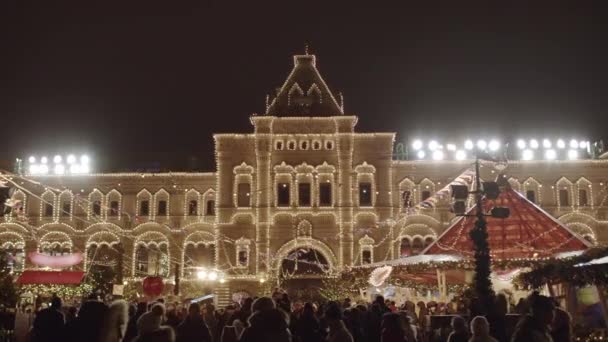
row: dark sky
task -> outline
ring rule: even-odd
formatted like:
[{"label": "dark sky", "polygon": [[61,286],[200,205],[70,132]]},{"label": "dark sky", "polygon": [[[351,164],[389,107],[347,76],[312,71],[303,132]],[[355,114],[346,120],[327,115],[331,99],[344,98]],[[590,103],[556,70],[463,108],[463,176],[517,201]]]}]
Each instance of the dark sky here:
[{"label": "dark sky", "polygon": [[496,134],[507,138],[516,136],[608,138],[608,23],[608,10],[598,1],[547,2],[547,6],[527,5],[528,1],[490,1],[466,4],[460,1],[417,1],[426,5],[390,6],[367,0],[360,8],[353,2],[284,1],[262,5],[260,1],[161,1],[79,2],[41,1],[26,6],[24,1],[4,1],[0,7],[0,111],[2,134],[0,161],[36,153],[89,151],[101,169],[133,169],[158,161],[163,169],[183,170],[191,156],[199,158],[202,169],[214,170],[212,132],[250,132],[249,115],[264,110],[265,95],[281,85],[291,68],[293,54],[303,52],[306,41],[317,56],[317,65],[331,88],[344,92],[346,113],[359,115],[359,131],[398,131],[400,137],[431,137]]}]

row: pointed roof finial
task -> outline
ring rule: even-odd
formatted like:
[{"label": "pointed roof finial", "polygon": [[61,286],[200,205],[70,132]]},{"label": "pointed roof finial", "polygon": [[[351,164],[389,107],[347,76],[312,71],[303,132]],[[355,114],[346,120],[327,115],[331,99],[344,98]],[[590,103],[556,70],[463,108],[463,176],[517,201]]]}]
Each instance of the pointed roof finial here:
[{"label": "pointed roof finial", "polygon": [[307,42],[305,45],[305,55],[309,55],[309,46]]}]

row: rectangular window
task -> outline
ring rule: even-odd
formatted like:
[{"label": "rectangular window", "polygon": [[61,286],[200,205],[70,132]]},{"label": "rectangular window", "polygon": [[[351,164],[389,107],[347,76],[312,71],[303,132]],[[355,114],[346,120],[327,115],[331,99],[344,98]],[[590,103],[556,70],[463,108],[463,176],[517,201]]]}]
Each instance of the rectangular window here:
[{"label": "rectangular window", "polygon": [[565,189],[560,189],[559,191],[559,195],[560,205],[563,206],[568,206],[569,204],[569,195],[567,190]]},{"label": "rectangular window", "polygon": [[162,216],[166,216],[167,214],[167,201],[163,200],[162,200],[158,202],[158,206],[157,215]]},{"label": "rectangular window", "polygon": [[299,198],[298,202],[299,206],[311,206],[311,184],[309,183],[299,183],[298,186],[298,194]]},{"label": "rectangular window", "polygon": [[119,210],[119,202],[117,201],[111,201],[110,204],[110,216],[118,216]]},{"label": "rectangular window", "polygon": [[250,207],[251,205],[251,193],[250,195],[251,188],[249,183],[239,183],[237,187],[237,206],[240,207]]},{"label": "rectangular window", "polygon": [[149,210],[149,201],[147,200],[142,200],[140,203],[140,215],[143,216],[148,216],[150,211]]},{"label": "rectangular window", "polygon": [[208,200],[206,204],[206,215],[211,216],[215,215],[215,201],[213,200]]},{"label": "rectangular window", "polygon": [[365,182],[363,183],[359,183],[359,205],[362,206],[371,206],[372,204],[372,188],[371,183]]},{"label": "rectangular window", "polygon": [[188,215],[191,216],[196,216],[198,211],[198,201],[194,200],[190,200],[188,206]]},{"label": "rectangular window", "polygon": [[247,251],[239,251],[238,254],[238,262],[239,266],[247,266],[248,259],[248,255]]},{"label": "rectangular window", "polygon": [[45,203],[44,212],[44,216],[48,217],[52,217],[53,215],[53,205],[48,203]]},{"label": "rectangular window", "polygon": [[68,217],[66,216],[70,216],[71,210],[71,204],[68,200],[67,202],[63,202],[62,207],[62,211],[61,216]]},{"label": "rectangular window", "polygon": [[404,190],[402,194],[402,207],[404,208],[408,208],[412,207],[411,192],[410,190]]},{"label": "rectangular window", "polygon": [[277,186],[277,197],[278,201],[277,205],[280,206],[289,206],[290,204],[290,185],[287,183],[278,183]]},{"label": "rectangular window", "polygon": [[94,201],[92,205],[92,211],[94,215],[99,216],[101,215],[101,202],[99,201]]},{"label": "rectangular window", "polygon": [[362,252],[362,264],[371,264],[372,262],[371,251],[367,250],[366,250]]},{"label": "rectangular window", "polygon": [[526,193],[526,198],[531,202],[536,204],[535,191],[531,190],[527,190]]},{"label": "rectangular window", "polygon": [[322,206],[331,206],[332,204],[332,185],[330,182],[327,182],[319,184],[319,205]]},{"label": "rectangular window", "polygon": [[588,205],[587,192],[585,189],[579,189],[579,206],[586,206]]},{"label": "rectangular window", "polygon": [[421,201],[423,201],[429,198],[430,196],[431,198],[431,192],[427,190],[421,192]]}]

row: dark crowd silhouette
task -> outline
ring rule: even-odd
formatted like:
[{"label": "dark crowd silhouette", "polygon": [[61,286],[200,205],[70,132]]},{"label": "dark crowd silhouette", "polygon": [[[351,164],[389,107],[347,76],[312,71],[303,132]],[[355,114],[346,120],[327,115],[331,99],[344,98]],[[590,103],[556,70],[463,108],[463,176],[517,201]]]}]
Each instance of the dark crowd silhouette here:
[{"label": "dark crowd silhouette", "polygon": [[[436,304],[420,302],[416,304],[408,301],[400,307],[380,296],[370,303],[352,303],[350,299],[321,303],[313,302],[291,301],[287,294],[277,291],[270,297],[247,298],[217,310],[212,303],[166,303],[162,298],[152,302],[130,303],[124,300],[116,300],[107,304],[92,297],[82,302],[80,306],[63,306],[60,297],[53,296],[48,307],[24,313],[27,318],[27,332],[22,336],[16,335],[13,341],[41,342],[65,341],[70,342],[255,342],[259,341],[282,342],[492,342],[553,342],[573,341],[570,315],[558,307],[552,298],[534,293],[513,308],[519,315],[514,323],[510,325],[506,317],[506,301],[498,295],[492,315],[472,316],[465,313],[459,314],[457,307],[447,305],[438,309]],[[443,317],[438,325],[430,317]]]}]

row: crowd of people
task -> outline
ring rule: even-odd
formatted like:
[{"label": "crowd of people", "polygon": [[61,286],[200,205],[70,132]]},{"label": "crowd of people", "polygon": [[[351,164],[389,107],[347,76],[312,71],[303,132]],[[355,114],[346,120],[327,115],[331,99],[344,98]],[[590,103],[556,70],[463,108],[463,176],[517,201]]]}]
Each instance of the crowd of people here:
[{"label": "crowd of people", "polygon": [[190,303],[186,306],[176,303],[166,303],[161,299],[149,303],[143,302],[131,304],[123,300],[117,300],[107,304],[93,298],[84,301],[78,309],[74,307],[63,307],[61,299],[54,295],[49,306],[35,313],[26,341],[30,342],[73,341],[98,342],[255,342],[259,341],[284,342],[364,342],[458,342],[462,341],[485,342],[504,341],[523,342],[572,341],[569,314],[557,307],[551,298],[534,293],[525,301],[526,313],[521,315],[514,329],[508,329],[504,317],[494,314],[484,316],[466,317],[456,314],[447,316],[449,324],[433,325],[427,312],[409,302],[400,307],[378,295],[372,303],[353,303],[348,299],[339,302],[333,301],[322,304],[296,301],[292,302],[287,294],[277,292],[271,297],[247,298],[217,311],[212,303]]}]

